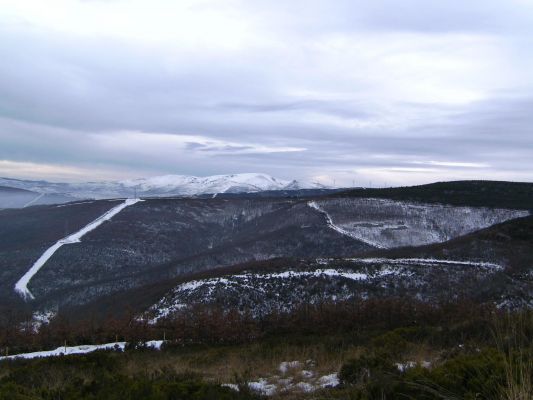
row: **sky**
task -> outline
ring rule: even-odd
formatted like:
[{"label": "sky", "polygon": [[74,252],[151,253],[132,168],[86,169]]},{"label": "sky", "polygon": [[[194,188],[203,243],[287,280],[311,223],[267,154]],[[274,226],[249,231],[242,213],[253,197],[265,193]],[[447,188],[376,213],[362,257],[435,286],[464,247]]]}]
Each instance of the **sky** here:
[{"label": "sky", "polygon": [[170,174],[207,175],[262,171],[279,178],[315,181],[332,186],[390,186],[463,179],[533,181],[533,0],[375,0],[247,0],[48,0],[0,0],[0,177],[61,181],[114,180]]}]

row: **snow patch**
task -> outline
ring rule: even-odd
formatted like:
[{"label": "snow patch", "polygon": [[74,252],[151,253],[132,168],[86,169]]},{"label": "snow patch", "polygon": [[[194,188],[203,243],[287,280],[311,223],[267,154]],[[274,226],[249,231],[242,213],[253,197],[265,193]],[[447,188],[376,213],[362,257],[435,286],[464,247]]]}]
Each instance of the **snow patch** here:
[{"label": "snow patch", "polygon": [[316,390],[316,387],[311,384],[307,382],[299,382],[294,386],[298,389],[303,392],[308,393],[312,392]]},{"label": "snow patch", "polygon": [[229,383],[224,383],[220,385],[223,387],[227,387],[235,391],[239,392],[239,386],[237,384]]},{"label": "snow patch", "polygon": [[428,361],[423,361],[419,363],[414,361],[408,361],[404,363],[397,363],[395,364],[397,368],[400,372],[404,372],[417,366],[421,366],[423,368],[430,368],[432,364]]},{"label": "snow patch", "polygon": [[318,382],[319,386],[323,388],[331,387],[335,387],[339,385],[340,383],[337,372],[332,374],[326,375],[319,378],[317,382]]},{"label": "snow patch", "polygon": [[359,262],[373,264],[413,264],[436,265],[442,264],[443,265],[470,266],[493,270],[503,270],[504,268],[500,265],[494,263],[482,262],[438,259],[420,258],[400,258],[396,259],[382,258],[352,258],[348,260]]},{"label": "snow patch", "polygon": [[50,310],[46,310],[48,311],[37,311],[32,314],[31,327],[34,332],[38,332],[43,325],[45,325],[49,324],[51,320],[55,317],[56,313],[57,312]]},{"label": "snow patch", "polygon": [[302,370],[301,372],[301,376],[304,378],[309,379],[307,378],[312,378],[314,375],[315,374],[311,371],[306,370]]},{"label": "snow patch", "polygon": [[[8,356],[4,356],[0,357],[0,360],[29,359],[60,356],[78,354],[85,354],[100,350],[105,350],[124,351],[127,343],[125,342],[113,342],[111,343],[92,345],[66,346],[61,346],[53,350],[25,353]],[[145,342],[145,347],[157,350],[161,350],[161,347],[164,342],[163,340],[153,340]]]},{"label": "snow patch", "polygon": [[280,362],[279,369],[280,373],[285,374],[291,369],[294,369],[300,367],[300,365],[301,365],[299,361],[292,361],[288,362],[286,361],[281,363]]},{"label": "snow patch", "polygon": [[46,357],[51,357],[76,354],[84,354],[100,350],[112,350],[123,351],[127,342],[115,342],[106,344],[94,345],[68,346],[62,346],[52,350],[27,353],[23,353],[15,355],[0,357],[0,360],[17,359],[30,359]]},{"label": "snow patch", "polygon": [[277,386],[273,384],[268,383],[267,379],[262,378],[257,381],[248,382],[248,385],[250,389],[259,393],[260,394],[267,396],[271,396],[275,394],[277,390]]},{"label": "snow patch", "polygon": [[147,341],[145,344],[146,347],[151,348],[157,350],[161,350],[161,346],[163,345],[164,341],[162,340],[150,340],[152,341]]},{"label": "snow patch", "polygon": [[[268,378],[258,378],[257,380],[246,383],[248,387],[259,394],[266,396],[271,396],[279,394],[295,392],[306,393],[311,393],[323,388],[332,388],[338,386],[340,382],[337,373],[334,373],[322,376],[317,379],[314,378],[315,373],[311,371],[301,371],[307,374],[302,374],[302,379],[295,382],[292,377],[286,378],[280,378],[277,376],[272,376]],[[223,383],[221,387],[227,387],[235,391],[239,391],[239,385],[232,383]],[[295,363],[301,365],[300,361]]]}]

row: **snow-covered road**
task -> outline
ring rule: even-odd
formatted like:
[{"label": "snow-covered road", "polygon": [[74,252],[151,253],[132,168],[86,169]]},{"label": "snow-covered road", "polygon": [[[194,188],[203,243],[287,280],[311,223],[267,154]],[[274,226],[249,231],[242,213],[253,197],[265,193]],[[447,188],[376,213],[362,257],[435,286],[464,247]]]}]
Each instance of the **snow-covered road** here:
[{"label": "snow-covered road", "polygon": [[353,258],[348,260],[365,263],[374,264],[381,263],[394,265],[395,264],[413,264],[436,265],[468,266],[476,267],[488,270],[501,271],[504,269],[501,265],[495,263],[471,261],[425,258],[399,258],[395,259],[391,258]]},{"label": "snow-covered road", "polygon": [[387,248],[381,244],[367,239],[348,231],[337,225],[335,225],[330,215],[314,201],[308,201],[308,206],[316,210],[321,213],[325,216],[328,227],[336,231],[341,234],[362,242],[373,247],[381,249]]},{"label": "snow-covered road", "polygon": [[33,199],[21,207],[24,208],[25,208],[31,205],[40,199],[45,195],[44,193],[40,193]]},{"label": "snow-covered road", "polygon": [[79,243],[82,237],[99,226],[104,222],[109,220],[120,212],[125,208],[142,200],[138,199],[127,199],[122,203],[114,207],[90,223],[80,230],[62,239],[61,239],[45,251],[41,256],[32,266],[17,282],[14,287],[15,291],[25,299],[34,299],[34,297],[27,287],[31,279],[53,255],[60,247],[66,244]]}]

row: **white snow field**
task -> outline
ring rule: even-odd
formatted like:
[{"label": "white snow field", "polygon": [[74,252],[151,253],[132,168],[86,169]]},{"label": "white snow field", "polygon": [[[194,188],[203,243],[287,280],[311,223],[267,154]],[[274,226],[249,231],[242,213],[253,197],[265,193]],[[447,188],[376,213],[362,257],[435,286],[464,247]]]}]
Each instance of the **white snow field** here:
[{"label": "white snow field", "polygon": [[211,193],[242,192],[255,192],[269,190],[298,189],[305,188],[322,188],[323,186],[317,183],[309,182],[300,182],[277,179],[269,175],[261,173],[240,173],[242,174],[222,175],[217,175],[205,177],[201,177],[180,175],[167,175],[143,179],[137,179],[121,181],[120,184],[128,188],[136,188],[139,192],[146,193],[155,193],[162,194],[176,192],[182,195],[190,195]]},{"label": "white snow field", "polygon": [[127,199],[120,204],[114,207],[90,223],[80,230],[60,240],[46,250],[36,262],[32,266],[16,283],[14,289],[20,295],[25,299],[34,299],[33,294],[29,291],[28,286],[31,279],[44,265],[60,247],[67,244],[78,243],[80,242],[82,237],[99,226],[104,222],[109,220],[127,207],[137,203],[141,199],[135,198],[137,199]]},{"label": "white snow field", "polygon": [[[60,356],[78,354],[85,354],[100,350],[107,350],[124,351],[127,342],[113,342],[104,344],[94,345],[66,346],[61,346],[53,350],[18,354],[0,357],[0,361],[4,360],[23,359],[29,359]],[[145,342],[145,346],[156,350],[160,350],[163,343],[163,340],[154,340]]]},{"label": "white snow field", "polygon": [[524,210],[494,209],[479,207],[462,207],[437,204],[429,204],[373,198],[340,198],[309,201],[308,206],[323,214],[330,228],[344,235],[365,243],[376,248],[385,249],[406,246],[418,246],[427,244],[443,242],[511,219],[528,216],[529,212]]},{"label": "white snow field", "polygon": [[191,196],[203,194],[258,192],[268,190],[290,190],[327,188],[318,182],[279,179],[263,173],[239,173],[241,174],[217,175],[204,177],[181,175],[166,175],[147,178],[118,181],[71,183],[60,183],[40,181],[19,180],[0,178],[0,185],[29,190],[46,194],[65,194],[76,199],[104,199],[126,197],[136,192],[142,197],[153,196],[157,197],[166,196]]}]

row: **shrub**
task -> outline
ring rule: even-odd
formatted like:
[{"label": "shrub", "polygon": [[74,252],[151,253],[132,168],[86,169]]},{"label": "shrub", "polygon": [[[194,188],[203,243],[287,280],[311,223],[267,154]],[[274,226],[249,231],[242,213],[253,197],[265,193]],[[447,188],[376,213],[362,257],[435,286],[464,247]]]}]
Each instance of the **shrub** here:
[{"label": "shrub", "polygon": [[375,355],[362,355],[361,357],[349,361],[342,366],[339,374],[339,378],[342,384],[354,386],[354,390],[359,393],[362,399],[382,398],[394,393],[394,389],[398,382],[399,372],[398,368],[388,358]]}]

